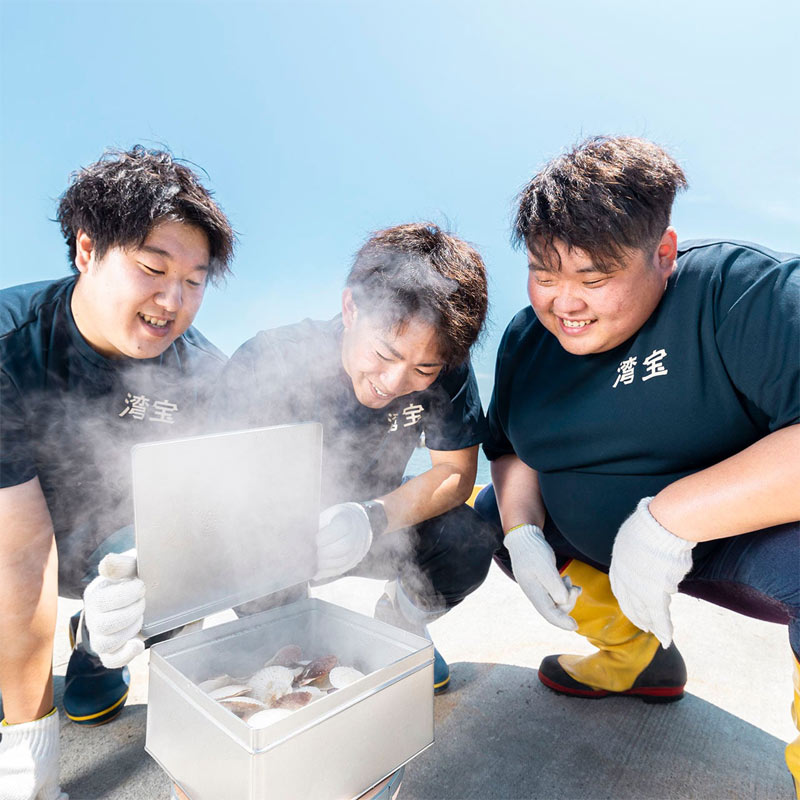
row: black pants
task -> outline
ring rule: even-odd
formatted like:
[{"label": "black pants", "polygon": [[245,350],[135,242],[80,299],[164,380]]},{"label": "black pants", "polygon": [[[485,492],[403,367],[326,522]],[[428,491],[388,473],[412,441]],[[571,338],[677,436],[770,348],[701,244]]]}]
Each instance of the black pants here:
[{"label": "black pants", "polygon": [[469,506],[461,505],[445,513],[408,528],[395,531],[376,537],[368,554],[356,567],[349,571],[347,575],[391,580],[397,578],[412,601],[422,609],[441,610],[451,609],[482,584],[486,577],[498,544],[494,527],[485,521]]},{"label": "black pants", "polygon": [[[800,658],[800,523],[790,523],[759,531],[721,539],[709,553],[694,562],[693,567],[679,586],[679,592],[696,597],[756,619],[788,625],[790,644],[795,654]],[[496,559],[503,571],[513,578],[510,556],[502,543],[502,531],[494,490],[491,484],[482,490],[474,506],[485,520],[494,526],[498,544]],[[559,568],[569,559],[575,558],[607,573],[609,568],[586,557],[568,542],[548,517],[543,531],[547,541],[554,550]]]}]

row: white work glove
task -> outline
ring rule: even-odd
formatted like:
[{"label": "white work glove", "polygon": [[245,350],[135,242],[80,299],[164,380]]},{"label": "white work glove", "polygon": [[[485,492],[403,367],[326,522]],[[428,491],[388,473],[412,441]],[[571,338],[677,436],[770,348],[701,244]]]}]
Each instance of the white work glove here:
[{"label": "white work glove", "polygon": [[98,654],[104,666],[111,668],[123,667],[144,650],[144,640],[139,634],[143,624],[145,585],[137,576],[136,550],[132,549],[122,554],[108,554],[101,561],[98,568],[99,575],[89,584],[84,593],[84,615],[89,634],[91,648]]},{"label": "white work glove", "polygon": [[317,571],[313,579],[319,580],[338,576],[357,565],[369,551],[372,541],[372,530],[366,510],[358,503],[348,502],[329,507],[320,514],[317,541]]},{"label": "white work glove", "polygon": [[652,497],[641,499],[635,511],[620,527],[613,546],[609,575],[612,590],[625,616],[640,629],[654,633],[663,646],[668,647],[672,640],[673,630],[669,609],[672,594],[676,592],[679,584],[692,567],[692,550],[696,543],[679,538],[660,525],[650,513],[649,506]]},{"label": "white work glove", "polygon": [[0,728],[2,739],[0,743],[0,796],[5,800],[69,800],[68,795],[61,791],[59,783],[59,713],[55,710],[49,714],[35,721],[17,724],[3,724]]},{"label": "white work glove", "polygon": [[569,577],[562,578],[557,568],[555,554],[545,539],[542,531],[537,525],[525,524],[512,529],[504,538],[504,543],[511,556],[512,568],[515,579],[536,609],[548,622],[563,629],[573,631],[577,629],[577,622],[569,616],[581,591],[581,587],[573,586]]}]

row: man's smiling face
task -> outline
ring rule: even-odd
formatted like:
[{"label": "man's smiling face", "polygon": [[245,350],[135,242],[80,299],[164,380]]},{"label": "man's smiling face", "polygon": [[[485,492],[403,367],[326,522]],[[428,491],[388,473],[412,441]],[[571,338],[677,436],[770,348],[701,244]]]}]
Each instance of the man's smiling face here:
[{"label": "man's smiling face", "polygon": [[554,241],[554,247],[561,260],[551,258],[546,265],[529,252],[528,296],[538,318],[568,352],[577,355],[605,352],[626,341],[640,329],[655,310],[665,290],[666,282],[675,266],[676,240],[674,230],[668,228],[653,253],[632,249],[609,271],[599,270],[588,253],[579,249],[569,249],[561,241]]},{"label": "man's smiling face", "polygon": [[398,397],[426,389],[436,380],[444,365],[440,355],[437,331],[433,325],[417,317],[407,320],[401,327],[389,330],[377,319],[355,306],[350,289],[345,289],[343,296],[343,316],[342,363],[345,371],[351,380],[356,397],[361,404],[374,409],[383,408]]},{"label": "man's smiling face", "polygon": [[93,349],[108,357],[154,358],[161,354],[188,329],[201,305],[206,284],[210,256],[207,235],[199,228],[180,222],[166,220],[152,229],[141,246],[129,249],[113,247],[97,260],[90,237],[81,232],[77,237],[76,265],[80,273],[72,298],[72,310],[78,329]]}]

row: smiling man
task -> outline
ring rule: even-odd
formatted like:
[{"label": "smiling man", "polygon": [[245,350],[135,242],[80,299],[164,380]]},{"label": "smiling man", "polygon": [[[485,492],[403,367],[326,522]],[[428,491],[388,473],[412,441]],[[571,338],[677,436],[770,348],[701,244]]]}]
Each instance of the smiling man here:
[{"label": "smiling man", "polygon": [[[131,546],[130,447],[137,442],[188,434],[203,419],[206,396],[224,365],[224,356],[191,326],[208,282],[227,273],[234,237],[228,221],[193,172],[166,153],[137,147],[128,152],[112,152],[77,174],[60,201],[58,215],[74,276],[4,289],[0,295],[0,531],[0,688],[5,716],[0,747],[0,795],[5,798],[58,798],[58,714],[53,706],[52,657],[58,595],[80,598],[103,552]],[[63,702],[67,715],[78,724],[100,725],[120,713],[128,693],[128,669],[105,669],[86,643],[86,632],[75,617],[70,630],[78,640],[67,669]]]},{"label": "smiling man", "polygon": [[[751,244],[725,240],[679,242],[669,220],[675,193],[686,185],[682,170],[662,148],[641,139],[596,137],[546,165],[521,193],[515,228],[516,241],[527,250],[529,306],[511,321],[500,344],[485,452],[492,462],[493,485],[480,494],[475,508],[506,537],[497,558],[543,616],[554,625],[583,634],[598,650],[589,656],[547,656],[539,668],[540,681],[557,692],[589,699],[624,693],[655,702],[681,699],[687,671],[673,640],[669,596],[679,590],[758,618],[788,624],[798,687],[800,682],[800,425],[800,258]],[[800,737],[785,751],[790,770],[800,787]]]},{"label": "smiling man", "polygon": [[[323,424],[322,512],[318,542],[317,580],[327,580],[346,573],[388,579],[385,596],[379,601],[376,616],[423,635],[428,625],[484,582],[494,548],[493,533],[466,504],[475,480],[478,447],[485,435],[485,420],[468,354],[483,326],[488,304],[484,262],[471,246],[431,224],[407,224],[377,232],[359,250],[342,292],[342,314],[327,322],[309,320],[260,333],[236,351],[225,370],[214,404],[217,417],[229,428],[316,420]],[[430,470],[404,481],[404,470],[423,434],[433,462]],[[448,665],[436,651],[434,691],[446,690],[449,679]]]}]

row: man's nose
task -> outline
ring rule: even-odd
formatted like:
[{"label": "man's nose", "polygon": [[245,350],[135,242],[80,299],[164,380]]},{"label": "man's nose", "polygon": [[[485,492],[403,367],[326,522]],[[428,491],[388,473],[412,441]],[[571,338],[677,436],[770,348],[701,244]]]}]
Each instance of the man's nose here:
[{"label": "man's nose", "polygon": [[406,381],[406,369],[405,365],[401,363],[387,365],[381,375],[381,380],[386,390],[390,393],[396,395],[402,394]]},{"label": "man's nose", "polygon": [[157,304],[166,311],[171,312],[176,312],[182,307],[182,287],[180,281],[171,281],[162,287],[160,292],[156,294],[155,299]]},{"label": "man's nose", "polygon": [[568,287],[560,287],[552,302],[553,312],[565,314],[574,313],[585,308],[585,303],[582,298]]}]

